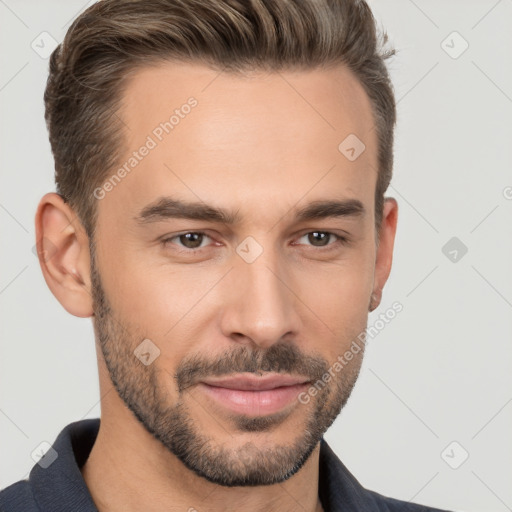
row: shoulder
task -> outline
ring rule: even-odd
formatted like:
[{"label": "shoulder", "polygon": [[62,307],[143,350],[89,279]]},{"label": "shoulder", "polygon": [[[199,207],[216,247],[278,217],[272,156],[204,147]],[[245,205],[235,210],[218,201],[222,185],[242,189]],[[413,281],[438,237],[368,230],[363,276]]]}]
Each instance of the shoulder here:
[{"label": "shoulder", "polygon": [[382,495],[374,491],[366,490],[366,491],[375,504],[375,510],[382,512],[450,512],[448,510],[435,508],[424,505],[396,499]]},{"label": "shoulder", "polygon": [[21,480],[0,491],[0,512],[39,512],[39,509],[33,497],[29,483],[27,480]]}]

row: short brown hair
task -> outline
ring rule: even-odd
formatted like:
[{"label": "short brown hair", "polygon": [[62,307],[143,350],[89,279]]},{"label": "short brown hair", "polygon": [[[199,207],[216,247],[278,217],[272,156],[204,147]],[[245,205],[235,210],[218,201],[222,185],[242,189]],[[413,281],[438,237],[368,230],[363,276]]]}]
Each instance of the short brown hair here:
[{"label": "short brown hair", "polygon": [[378,170],[375,198],[375,220],[378,231],[381,223],[385,192],[392,177],[394,127],[396,119],[396,107],[392,85],[384,61],[395,53],[394,49],[384,50],[388,34],[378,34],[374,16],[364,0],[102,0],[91,6],[74,21],[61,44],[53,52],[50,59],[48,80],[44,96],[46,121],[55,162],[55,178],[57,191],[74,210],[89,236],[93,238],[96,221],[96,201],[93,192],[119,162],[123,141],[123,124],[116,115],[127,78],[140,68],[167,60],[203,63],[212,68],[234,73],[255,70],[275,71],[290,69],[313,69],[319,66],[345,64],[353,72],[364,88],[371,102],[378,141]]}]

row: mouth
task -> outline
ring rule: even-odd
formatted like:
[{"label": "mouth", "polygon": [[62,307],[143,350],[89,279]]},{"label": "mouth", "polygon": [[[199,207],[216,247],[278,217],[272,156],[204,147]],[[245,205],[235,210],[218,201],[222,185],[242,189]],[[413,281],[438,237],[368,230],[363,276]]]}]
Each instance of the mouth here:
[{"label": "mouth", "polygon": [[218,405],[233,412],[253,416],[259,416],[273,414],[279,412],[291,404],[298,403],[297,396],[309,386],[311,381],[305,377],[277,374],[273,373],[260,377],[252,375],[245,375],[239,374],[232,377],[209,379],[199,383],[198,387]]}]

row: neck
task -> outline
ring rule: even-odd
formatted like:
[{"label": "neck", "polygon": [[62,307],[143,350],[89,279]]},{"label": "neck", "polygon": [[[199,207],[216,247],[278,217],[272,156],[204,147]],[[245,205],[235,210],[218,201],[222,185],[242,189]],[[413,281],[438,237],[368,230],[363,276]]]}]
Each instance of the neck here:
[{"label": "neck", "polygon": [[129,512],[143,510],[150,512],[173,510],[201,511],[207,508],[212,512],[232,512],[242,510],[249,512],[295,511],[314,512],[323,511],[318,495],[319,443],[303,467],[285,482],[267,486],[243,487],[225,487],[210,482],[191,471],[173,454],[147,431],[124,405],[113,388],[102,404],[102,416],[98,435],[89,457],[81,472],[99,512]]}]

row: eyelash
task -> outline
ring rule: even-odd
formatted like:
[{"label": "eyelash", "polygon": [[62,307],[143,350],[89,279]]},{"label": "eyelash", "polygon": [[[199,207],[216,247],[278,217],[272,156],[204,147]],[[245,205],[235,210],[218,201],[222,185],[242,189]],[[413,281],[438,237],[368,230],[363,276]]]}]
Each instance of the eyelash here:
[{"label": "eyelash", "polygon": [[[335,243],[331,243],[326,246],[309,246],[321,250],[329,250],[333,248],[333,246],[346,245],[350,244],[350,239],[348,237],[342,236],[332,232],[317,230],[313,230],[302,234],[300,238],[308,235],[312,233],[320,233],[330,235],[336,238]],[[211,239],[211,237],[204,232],[200,231],[186,231],[161,240],[161,242],[164,247],[168,247],[172,240],[178,239],[182,236],[189,234],[199,234]],[[179,249],[178,252],[183,252],[191,254],[197,253],[208,247],[200,247],[193,249],[184,247]]]}]

